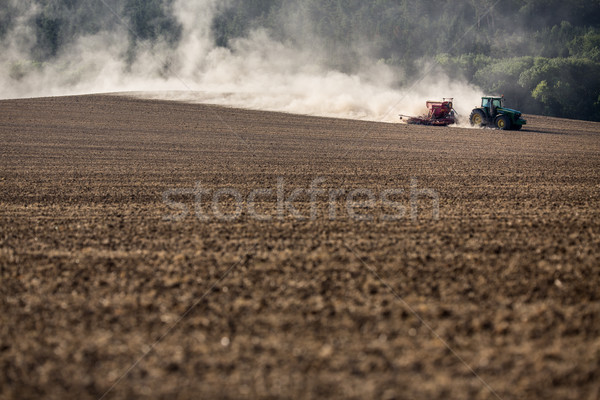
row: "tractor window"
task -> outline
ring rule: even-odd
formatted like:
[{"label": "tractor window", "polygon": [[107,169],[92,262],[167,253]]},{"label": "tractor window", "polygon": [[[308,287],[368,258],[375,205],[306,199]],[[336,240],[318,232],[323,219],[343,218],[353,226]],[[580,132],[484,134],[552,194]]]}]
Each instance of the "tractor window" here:
[{"label": "tractor window", "polygon": [[486,98],[482,99],[482,107],[485,108],[489,107],[489,102],[490,100]]},{"label": "tractor window", "polygon": [[501,102],[501,100],[499,99],[494,99],[493,102],[494,107],[502,107]]}]

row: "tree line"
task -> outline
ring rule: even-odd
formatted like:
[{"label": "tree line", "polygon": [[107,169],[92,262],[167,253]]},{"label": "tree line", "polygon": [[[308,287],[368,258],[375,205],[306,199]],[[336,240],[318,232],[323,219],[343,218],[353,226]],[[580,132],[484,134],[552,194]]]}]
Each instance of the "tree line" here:
[{"label": "tree line", "polygon": [[264,27],[287,40],[303,40],[294,36],[297,30],[286,30],[290,9],[311,32],[310,40],[318,39],[325,47],[334,67],[351,70],[356,57],[354,43],[367,43],[371,55],[388,64],[401,67],[406,73],[405,84],[419,75],[425,61],[434,62],[450,76],[475,84],[490,94],[504,94],[511,105],[525,112],[563,117],[600,121],[600,1],[515,0],[379,0],[366,2],[357,0],[235,0],[231,8],[215,19],[213,26],[218,44],[226,46],[232,38],[245,35],[253,28]]},{"label": "tree line", "polygon": [[[477,85],[490,94],[504,94],[513,106],[525,112],[556,116],[600,121],[600,0],[406,0],[229,0],[214,17],[212,27],[215,45],[228,47],[233,39],[246,36],[255,28],[267,29],[276,39],[300,46],[317,44],[325,50],[330,67],[347,72],[359,67],[357,60],[365,54],[387,64],[401,68],[405,73],[404,84],[419,76],[424,62],[434,63],[449,75]],[[127,25],[129,50],[126,56],[132,61],[140,41],[154,42],[160,40],[176,45],[181,38],[182,28],[173,14],[173,0],[105,0],[110,7],[96,1],[74,0],[28,0],[0,5],[0,40],[6,39],[17,19],[28,8],[37,10],[28,23],[35,33],[35,40],[30,49],[31,58],[37,62],[51,61],[62,49],[81,35],[113,30],[119,25]]]}]

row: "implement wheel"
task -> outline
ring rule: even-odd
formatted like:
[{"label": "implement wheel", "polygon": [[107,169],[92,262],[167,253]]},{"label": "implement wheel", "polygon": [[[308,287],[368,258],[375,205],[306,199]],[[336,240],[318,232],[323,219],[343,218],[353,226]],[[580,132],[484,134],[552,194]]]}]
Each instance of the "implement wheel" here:
[{"label": "implement wheel", "polygon": [[470,124],[473,126],[480,126],[480,127],[485,125],[486,118],[485,114],[482,110],[476,109],[474,110],[473,110],[469,118]]},{"label": "implement wheel", "polygon": [[501,115],[496,118],[495,123],[496,128],[503,130],[507,130],[511,129],[511,122],[508,116],[505,115]]}]

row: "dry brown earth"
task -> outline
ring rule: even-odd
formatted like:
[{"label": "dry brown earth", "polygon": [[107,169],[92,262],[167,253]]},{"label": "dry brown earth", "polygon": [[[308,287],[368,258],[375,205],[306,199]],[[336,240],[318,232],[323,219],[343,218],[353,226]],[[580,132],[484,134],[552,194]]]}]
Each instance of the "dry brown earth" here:
[{"label": "dry brown earth", "polygon": [[[496,399],[528,398],[597,399],[600,395],[600,124],[529,116],[529,124],[520,132],[410,126],[322,118],[107,96],[84,96],[0,101],[0,398],[107,399],[154,398],[343,398]],[[251,216],[245,203],[243,215],[231,222],[216,218],[208,199],[220,188],[235,189],[245,200],[255,188],[274,189],[258,197],[257,211],[272,218],[265,222]],[[286,207],[279,218],[276,191],[279,178],[286,198],[319,177],[315,219],[297,220]],[[204,221],[194,215],[192,195],[166,196],[191,211],[178,222],[164,219],[178,211],[162,201],[165,190],[194,188],[197,183],[209,193],[201,210],[211,219]],[[369,189],[379,200],[371,207],[353,209],[372,220],[356,221],[346,211],[344,199],[355,189]],[[293,204],[303,216],[310,217],[309,195],[302,193]],[[423,191],[417,199],[418,218],[411,218],[411,181]],[[380,195],[391,188],[404,190],[390,197],[396,208],[380,203]],[[336,219],[329,218],[328,196],[342,190],[336,201]],[[229,195],[217,204],[230,216],[236,210]],[[402,218],[389,222],[381,217],[404,210]],[[439,220],[435,218],[435,195],[439,200]]]}]

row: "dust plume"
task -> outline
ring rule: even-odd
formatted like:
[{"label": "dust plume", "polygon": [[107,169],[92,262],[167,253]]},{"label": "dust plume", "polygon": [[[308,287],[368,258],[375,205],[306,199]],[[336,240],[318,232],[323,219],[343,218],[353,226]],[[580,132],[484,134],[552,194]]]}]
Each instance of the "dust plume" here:
[{"label": "dust plume", "polygon": [[210,103],[247,108],[314,115],[392,122],[398,122],[398,114],[422,114],[425,100],[454,96],[456,109],[464,115],[476,104],[481,94],[479,89],[459,81],[452,81],[433,65],[424,65],[425,74],[413,80],[408,80],[402,70],[370,57],[367,43],[357,44],[353,67],[346,71],[332,67],[326,50],[311,37],[310,28],[288,19],[284,22],[289,29],[296,29],[302,40],[291,42],[274,38],[267,29],[255,27],[246,36],[231,40],[227,47],[216,46],[211,27],[214,16],[228,6],[227,2],[212,0],[176,0],[172,5],[173,16],[181,27],[181,38],[173,44],[165,40],[142,41],[132,50],[131,42],[127,40],[129,28],[125,19],[120,20],[113,14],[110,28],[79,36],[61,49],[46,63],[30,63],[28,52],[35,41],[35,34],[28,23],[38,11],[35,3],[9,3],[19,9],[11,29],[4,35],[1,45],[3,55],[0,63],[5,73],[0,77],[1,97],[6,98],[116,92],[151,98]]}]

